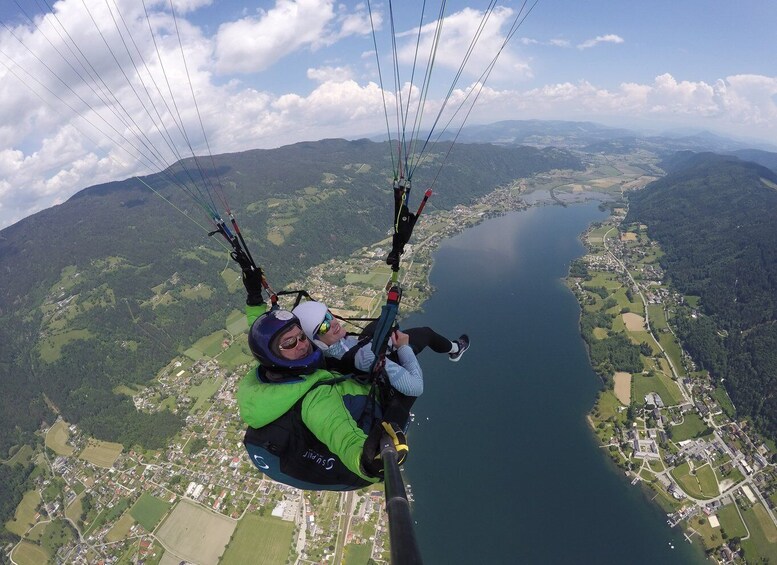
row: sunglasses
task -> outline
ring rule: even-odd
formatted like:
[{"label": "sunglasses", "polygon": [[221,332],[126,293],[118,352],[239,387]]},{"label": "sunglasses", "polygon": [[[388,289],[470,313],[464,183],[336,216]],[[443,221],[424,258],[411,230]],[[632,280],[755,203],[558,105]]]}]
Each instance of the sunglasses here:
[{"label": "sunglasses", "polygon": [[280,343],[278,347],[282,350],[289,350],[295,348],[300,342],[304,343],[308,339],[304,332],[302,332],[296,336],[287,339]]},{"label": "sunglasses", "polygon": [[322,323],[318,326],[317,333],[323,335],[327,333],[330,330],[333,319],[333,315],[329,312],[327,312]]}]

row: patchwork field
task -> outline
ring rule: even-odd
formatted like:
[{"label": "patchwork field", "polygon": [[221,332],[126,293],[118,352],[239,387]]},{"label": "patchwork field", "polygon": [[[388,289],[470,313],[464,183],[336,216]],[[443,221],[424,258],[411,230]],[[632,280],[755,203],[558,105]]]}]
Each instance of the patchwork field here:
[{"label": "patchwork field", "polygon": [[707,464],[692,470],[689,462],[686,462],[671,471],[672,475],[684,491],[693,497],[702,499],[716,497],[719,493],[713,469]]},{"label": "patchwork field", "polygon": [[39,565],[44,563],[48,563],[49,559],[48,555],[40,546],[23,540],[14,550],[11,556],[14,562],[18,565]]},{"label": "patchwork field", "polygon": [[347,545],[345,548],[345,565],[366,565],[370,562],[371,550],[371,546],[366,544],[360,544],[358,545]]},{"label": "patchwork field", "polygon": [[32,461],[33,457],[35,453],[33,449],[30,445],[25,444],[18,449],[10,459],[8,459],[6,463],[9,465],[22,464],[24,465]]},{"label": "patchwork field", "polygon": [[748,553],[763,556],[769,560],[763,562],[773,562],[777,561],[777,529],[768,517],[763,506],[759,503],[748,509],[741,511],[751,535],[749,539],[741,541],[747,555]]},{"label": "patchwork field", "polygon": [[87,444],[78,457],[100,467],[107,468],[111,467],[121,453],[123,448],[121,444],[90,439]]},{"label": "patchwork field", "polygon": [[[161,540],[164,546],[183,559],[204,565],[217,565],[238,523],[223,516],[211,512],[187,500],[181,500],[155,534]],[[261,563],[254,558],[261,552],[256,550],[262,547],[255,535],[253,541],[254,559],[242,562]]]},{"label": "patchwork field", "polygon": [[226,320],[226,325],[227,331],[234,335],[234,334],[245,333],[248,329],[247,319],[245,312],[238,310],[233,310],[228,316]]},{"label": "patchwork field", "polygon": [[62,347],[74,341],[81,340],[86,340],[92,338],[93,334],[88,330],[84,329],[73,329],[46,338],[39,342],[40,352],[41,359],[48,363],[54,362],[60,358]]},{"label": "patchwork field", "polygon": [[130,512],[125,512],[106,535],[106,542],[112,543],[126,538],[129,533],[130,529],[135,522]]},{"label": "patchwork field", "polygon": [[130,515],[142,526],[149,532],[153,532],[157,525],[168,511],[172,505],[166,501],[160,499],[148,493],[143,493],[130,510]]},{"label": "patchwork field", "polygon": [[698,437],[706,432],[708,428],[707,424],[695,413],[686,413],[684,417],[683,423],[672,427],[673,440],[677,442]]},{"label": "patchwork field", "polygon": [[36,508],[41,501],[41,497],[38,491],[27,491],[22,500],[17,507],[15,514],[14,519],[9,521],[5,524],[6,528],[13,533],[22,537],[26,531],[35,524]]},{"label": "patchwork field", "polygon": [[628,406],[631,400],[631,381],[632,377],[630,373],[626,372],[616,372],[614,376],[614,392],[616,397],[623,405]]},{"label": "patchwork field", "polygon": [[58,420],[47,432],[45,440],[45,445],[54,451],[57,455],[68,456],[72,456],[74,452],[74,448],[67,443],[69,436],[68,424],[62,420]]},{"label": "patchwork field", "polygon": [[225,380],[221,377],[218,378],[206,379],[198,385],[192,387],[189,391],[189,396],[196,400],[190,412],[195,413],[206,410],[210,399],[219,389]]},{"label": "patchwork field", "polygon": [[266,517],[250,514],[240,520],[234,535],[225,551],[220,563],[222,565],[240,565],[244,563],[251,563],[257,565],[272,565],[285,562],[287,556],[291,547],[294,526],[292,522],[284,521],[278,518]]},{"label": "patchwork field", "polygon": [[682,400],[682,396],[676,383],[661,373],[658,373],[653,376],[648,376],[640,374],[632,376],[633,392],[633,398],[641,402],[644,401],[645,395],[651,392],[658,393],[665,405],[669,406],[679,404]]},{"label": "patchwork field", "polygon": [[628,331],[636,332],[645,331],[645,322],[643,317],[637,314],[633,313],[624,313],[622,315],[625,326]]}]

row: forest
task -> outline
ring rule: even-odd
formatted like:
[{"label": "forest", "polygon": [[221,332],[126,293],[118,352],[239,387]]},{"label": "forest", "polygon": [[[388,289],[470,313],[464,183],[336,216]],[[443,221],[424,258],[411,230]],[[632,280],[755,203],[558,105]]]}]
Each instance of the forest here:
[{"label": "forest", "polygon": [[[149,382],[163,366],[201,337],[223,327],[227,313],[244,304],[240,282],[229,286],[225,278],[230,261],[226,248],[193,223],[194,218],[207,226],[207,219],[183,191],[158,174],[143,179],[184,212],[180,213],[135,179],[86,188],[64,203],[36,214],[0,232],[0,271],[5,274],[0,291],[0,375],[6,391],[0,398],[0,456],[13,446],[31,442],[35,431],[60,415],[97,439],[159,448],[180,428],[183,417],[166,411],[150,414],[136,411],[129,398],[112,392],[118,385]],[[334,257],[342,257],[389,235],[393,215],[392,166],[388,144],[366,141],[327,140],[214,157],[214,168],[205,170],[206,176],[219,178],[252,252],[277,291],[311,267]],[[514,179],[553,169],[582,169],[581,160],[564,150],[459,143],[440,173],[427,210],[448,209],[477,198]],[[416,178],[426,182],[437,171],[448,145],[427,149],[427,163],[416,170]],[[427,188],[419,184],[415,198]]]},{"label": "forest", "polygon": [[718,382],[723,382],[735,405],[740,418],[748,418],[766,435],[777,439],[777,221],[777,174],[768,168],[733,157],[685,152],[676,155],[663,164],[669,175],[631,196],[627,221],[648,224],[649,236],[658,241],[665,253],[661,261],[674,286],[683,294],[701,296],[698,308],[687,306],[680,309],[674,321],[681,339],[699,367],[708,370]]},{"label": "forest", "polygon": [[[600,377],[606,381],[610,380],[615,371],[623,371],[631,373],[641,372],[643,366],[640,355],[640,347],[634,344],[622,333],[617,333],[601,339],[594,336],[594,329],[598,327],[608,330],[612,328],[613,316],[602,310],[591,312],[582,309],[580,323],[582,336],[588,347],[591,365]],[[585,287],[589,290],[596,291],[594,287]],[[609,295],[605,288],[605,296]],[[579,273],[580,267],[575,267]]]}]

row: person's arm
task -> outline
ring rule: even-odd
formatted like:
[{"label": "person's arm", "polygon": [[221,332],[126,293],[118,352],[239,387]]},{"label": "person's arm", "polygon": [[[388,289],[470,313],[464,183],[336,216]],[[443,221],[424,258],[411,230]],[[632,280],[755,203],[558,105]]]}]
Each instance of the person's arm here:
[{"label": "person's arm", "polygon": [[[409,335],[396,329],[392,334],[391,340],[396,348],[400,364],[387,359],[384,367],[393,388],[407,396],[419,397],[423,392],[423,373],[414,351],[409,344]],[[364,346],[358,351],[354,360],[356,368],[362,371],[369,371],[375,358],[370,346]]]},{"label": "person's arm", "polygon": [[263,303],[259,305],[246,305],[246,313],[248,325],[249,329],[257,318],[266,312],[268,308],[266,303]]},{"label": "person's arm", "polygon": [[[366,474],[360,463],[367,436],[359,427],[345,405],[341,392],[337,387],[333,386],[322,385],[310,391],[305,397],[302,404],[302,417],[305,424],[311,432],[335,454],[349,470],[368,481],[376,483],[377,479]],[[354,388],[353,395],[365,394],[365,390]],[[341,383],[341,385],[357,387],[355,383]]]},{"label": "person's arm", "polygon": [[249,329],[256,319],[267,311],[267,305],[264,301],[262,293],[262,281],[263,273],[260,268],[251,267],[249,264],[245,266],[241,265],[242,269],[241,277],[247,294],[246,303],[246,313]]}]

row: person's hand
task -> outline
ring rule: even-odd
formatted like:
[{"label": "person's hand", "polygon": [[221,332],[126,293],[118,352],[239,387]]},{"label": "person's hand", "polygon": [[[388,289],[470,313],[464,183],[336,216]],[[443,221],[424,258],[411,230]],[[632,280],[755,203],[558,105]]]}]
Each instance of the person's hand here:
[{"label": "person's hand", "polygon": [[395,348],[398,349],[403,345],[409,345],[409,335],[399,330],[395,330],[392,334],[392,341]]},{"label": "person's hand", "polygon": [[397,424],[384,421],[379,425],[375,425],[370,432],[364,445],[361,460],[361,465],[366,474],[375,477],[381,477],[383,474],[383,462],[381,456],[382,448],[386,440],[392,443],[397,453],[397,464],[402,465],[406,459],[409,450],[405,434]]},{"label": "person's hand", "polygon": [[389,440],[393,443],[393,446],[397,453],[397,461],[398,465],[402,465],[406,460],[409,450],[405,433],[397,424],[384,421],[381,424],[384,431]]},{"label": "person's hand", "polygon": [[242,280],[247,293],[247,298],[246,303],[251,306],[259,305],[263,303],[264,299],[262,295],[262,287],[263,273],[260,267],[249,267],[242,270]]}]

